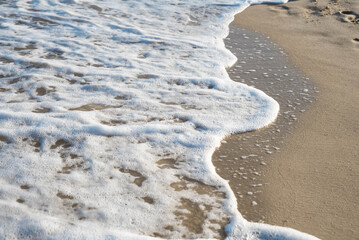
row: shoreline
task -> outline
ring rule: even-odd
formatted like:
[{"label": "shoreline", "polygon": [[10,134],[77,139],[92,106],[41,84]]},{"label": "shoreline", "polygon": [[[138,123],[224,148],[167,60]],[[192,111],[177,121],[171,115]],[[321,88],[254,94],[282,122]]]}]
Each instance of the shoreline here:
[{"label": "shoreline", "polygon": [[[359,131],[357,122],[359,99],[357,95],[359,70],[358,66],[359,44],[355,39],[359,36],[359,25],[356,21],[359,17],[359,4],[347,1],[343,3],[327,1],[293,1],[286,4],[274,5],[268,4],[251,6],[235,17],[234,24],[246,29],[259,32],[270,37],[272,41],[280,45],[289,56],[290,61],[306,75],[310,77],[319,88],[320,92],[317,100],[299,119],[296,129],[286,137],[282,148],[274,154],[270,154],[271,162],[263,171],[262,177],[265,183],[261,188],[258,198],[259,205],[252,204],[265,217],[262,221],[269,224],[290,227],[323,239],[355,239],[359,234],[359,205],[356,201],[359,195],[359,172],[358,135]],[[238,145],[227,143],[228,149],[235,149]],[[237,144],[242,135],[237,135]]]},{"label": "shoreline", "polygon": [[278,45],[272,42],[264,35],[240,28],[231,23],[229,36],[224,40],[226,46],[233,54],[237,56],[238,60],[227,72],[232,80],[252,86],[272,97],[281,105],[276,121],[265,127],[258,130],[234,135],[225,138],[220,147],[213,153],[212,160],[218,174],[223,178],[228,180],[232,190],[236,196],[238,209],[245,219],[256,222],[265,222],[265,214],[257,205],[262,205],[261,189],[267,184],[264,174],[271,163],[273,154],[280,151],[284,140],[295,128],[300,117],[314,101],[318,91],[315,85],[289,62],[287,56]]},{"label": "shoreline", "polygon": [[[233,56],[224,48],[221,37],[225,34],[233,12],[226,9],[238,8],[242,4],[219,4],[215,1],[207,2],[149,4],[145,1],[125,2],[118,6],[111,6],[111,1],[96,1],[97,4],[56,1],[53,5],[34,2],[1,4],[4,20],[2,45],[4,53],[0,60],[4,88],[0,88],[3,106],[0,132],[0,173],[3,186],[0,192],[2,204],[0,232],[11,238],[65,238],[69,236],[76,238],[106,237],[135,239],[162,238],[215,238],[248,239],[287,238],[312,239],[309,235],[283,228],[247,222],[240,215],[251,221],[290,227],[317,236],[303,228],[301,214],[304,210],[317,215],[301,202],[298,210],[297,191],[304,193],[321,208],[323,199],[317,199],[311,188],[301,188],[316,174],[325,175],[328,168],[336,170],[338,165],[326,165],[320,162],[312,168],[313,162],[292,160],[293,149],[306,158],[319,148],[324,154],[328,146],[341,153],[343,146],[353,155],[349,165],[351,172],[330,172],[325,181],[317,181],[319,188],[334,178],[351,176],[349,184],[335,186],[355,189],[343,208],[353,211],[350,219],[343,220],[352,235],[357,236],[356,216],[357,208],[350,205],[356,204],[359,172],[355,161],[357,145],[357,101],[349,101],[358,94],[354,80],[343,81],[342,92],[329,92],[329,98],[344,95],[349,102],[344,110],[337,111],[341,103],[331,102],[324,115],[335,112],[335,123],[343,119],[334,133],[330,132],[334,125],[325,125],[316,111],[326,104],[326,91],[320,92],[320,102],[312,105],[319,91],[301,68],[291,65],[285,50],[262,34],[248,30],[266,15],[256,10],[247,26],[239,29],[241,13],[231,25],[229,37],[224,40],[228,49],[238,56],[238,62],[229,69],[223,68],[234,62]],[[325,128],[324,135],[318,130],[319,137],[314,138],[314,150],[300,144],[313,144],[313,140],[304,140],[308,129]],[[257,129],[223,139],[219,151],[213,152],[220,142],[219,136],[232,133],[234,129]],[[291,7],[269,5],[272,12],[279,6],[280,16],[291,13]],[[276,117],[278,105],[259,90],[274,98],[282,105],[277,120],[270,124]],[[359,37],[351,36],[354,51],[359,50]],[[346,21],[353,22],[358,17],[348,10]],[[350,65],[349,74],[357,76],[357,65]],[[256,88],[248,88],[230,81],[227,74],[234,80]],[[288,204],[281,205],[278,196]],[[348,124],[348,111],[353,113]],[[213,166],[209,155],[213,153]],[[346,158],[339,163],[347,164]],[[330,190],[337,194],[330,184]]]}]

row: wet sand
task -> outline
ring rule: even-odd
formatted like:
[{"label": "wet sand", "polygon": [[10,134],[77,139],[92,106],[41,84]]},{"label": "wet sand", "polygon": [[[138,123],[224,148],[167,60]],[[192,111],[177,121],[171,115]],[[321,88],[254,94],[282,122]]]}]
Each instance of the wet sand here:
[{"label": "wet sand", "polygon": [[[235,192],[239,184],[243,184],[240,194],[243,198],[257,194],[255,200],[251,200],[249,207],[239,201],[239,211],[245,213],[247,220],[260,221],[271,224],[291,227],[324,239],[359,239],[359,162],[359,128],[358,124],[359,114],[359,23],[359,2],[355,1],[304,0],[290,2],[284,5],[265,5],[251,6],[236,17],[234,23],[238,26],[267,35],[273,42],[277,43],[284,49],[293,65],[311,79],[320,91],[315,102],[298,118],[294,127],[288,130],[283,142],[269,139],[268,149],[277,143],[282,144],[280,148],[267,156],[259,154],[263,159],[256,164],[247,157],[247,161],[242,168],[252,174],[257,173],[262,185],[256,190],[249,191],[250,185],[234,181],[230,181]],[[233,138],[238,141],[227,141],[219,151],[220,153],[226,145],[227,152],[239,150],[244,134]],[[262,161],[265,164],[260,173],[250,165],[260,166]]]},{"label": "wet sand", "polygon": [[291,133],[295,127],[299,116],[305,112],[309,105],[313,102],[318,91],[308,78],[304,76],[290,64],[286,55],[279,46],[271,42],[266,36],[240,28],[232,24],[230,27],[230,34],[225,40],[226,47],[232,51],[238,58],[237,63],[228,70],[230,77],[235,81],[247,84],[263,91],[267,93],[275,99],[281,106],[279,114],[276,121],[266,128],[229,137],[222,141],[221,147],[213,154],[213,161],[217,171],[223,178],[230,180],[231,186],[237,197],[240,212],[248,219],[255,221],[262,221],[266,218],[259,208],[251,208],[253,204],[262,204],[260,200],[261,190],[267,183],[264,180],[263,174],[270,164],[271,160],[270,156],[278,152],[282,148],[283,142],[287,135]]}]

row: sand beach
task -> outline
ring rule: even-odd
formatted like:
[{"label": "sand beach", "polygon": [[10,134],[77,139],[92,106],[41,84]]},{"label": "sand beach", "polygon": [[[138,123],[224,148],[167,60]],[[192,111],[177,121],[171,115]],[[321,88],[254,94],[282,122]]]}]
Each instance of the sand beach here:
[{"label": "sand beach", "polygon": [[[276,140],[281,148],[266,155],[259,153],[265,166],[257,177],[262,185],[254,201],[239,200],[239,209],[249,221],[260,221],[270,224],[289,227],[311,234],[322,239],[358,239],[359,233],[359,184],[359,128],[358,124],[359,112],[359,66],[359,1],[334,1],[324,0],[306,1],[292,1],[283,5],[275,5],[269,4],[252,6],[236,16],[234,25],[269,36],[270,40],[279,45],[288,55],[289,60],[299,72],[308,77],[316,88],[315,100],[298,118],[293,127],[288,130],[283,140]],[[238,146],[245,135],[237,135],[228,140],[219,150],[228,152]],[[239,188],[244,190],[238,194],[244,199],[249,195],[250,183],[243,183],[238,187],[238,181],[229,181],[233,189]],[[253,164],[259,168],[260,164],[247,161],[241,169],[253,169]],[[242,208],[253,209],[245,214]],[[218,158],[222,153],[215,153],[214,158]]]},{"label": "sand beach", "polygon": [[248,6],[248,0],[171,1],[65,0],[37,1],[17,0],[0,2],[0,239],[228,239],[256,239],[317,240],[316,236],[323,239],[356,239],[359,235],[358,212],[358,99],[359,7],[352,1],[293,1],[283,5],[265,5],[249,7],[232,21],[236,13]]}]

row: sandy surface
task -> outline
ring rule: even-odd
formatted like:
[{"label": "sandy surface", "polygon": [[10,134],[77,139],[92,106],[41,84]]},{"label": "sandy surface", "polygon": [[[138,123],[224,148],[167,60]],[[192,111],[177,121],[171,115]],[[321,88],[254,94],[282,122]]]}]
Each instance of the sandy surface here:
[{"label": "sandy surface", "polygon": [[270,41],[267,36],[241,28],[231,23],[229,36],[225,40],[226,47],[239,59],[227,72],[232,80],[254,86],[273,97],[281,106],[276,122],[258,131],[248,132],[231,136],[222,141],[221,147],[214,152],[212,159],[217,171],[223,178],[228,180],[231,187],[237,198],[238,208],[241,214],[248,220],[257,222],[266,220],[266,214],[261,207],[263,196],[262,190],[267,184],[264,174],[273,161],[272,156],[282,148],[284,140],[295,128],[300,117],[314,100],[317,93],[317,89],[310,80],[290,64],[286,55],[278,45]]},{"label": "sandy surface", "polygon": [[274,159],[266,170],[263,178],[269,183],[263,187],[259,206],[265,216],[265,223],[291,227],[316,236],[323,239],[359,239],[359,109],[359,1],[302,0],[290,2],[284,5],[267,5],[251,6],[236,17],[235,24],[250,30],[254,30],[270,36],[271,40],[279,44],[289,56],[291,61],[316,83],[320,91],[317,101],[301,117],[297,126],[292,135],[286,138],[283,149],[272,155]]}]

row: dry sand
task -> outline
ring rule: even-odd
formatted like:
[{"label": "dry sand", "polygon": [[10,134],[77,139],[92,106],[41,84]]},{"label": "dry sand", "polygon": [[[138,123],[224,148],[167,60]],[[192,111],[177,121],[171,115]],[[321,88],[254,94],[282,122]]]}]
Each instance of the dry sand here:
[{"label": "dry sand", "polygon": [[261,204],[257,206],[265,216],[265,222],[271,224],[291,227],[316,236],[323,239],[359,239],[359,86],[359,1],[302,0],[290,2],[284,5],[265,5],[251,6],[236,17],[235,24],[250,30],[258,31],[270,37],[273,42],[277,43],[285,50],[293,64],[300,69],[315,82],[320,91],[317,101],[302,116],[293,134],[286,138],[284,145],[281,151],[272,155],[274,159],[266,170],[264,180],[270,183],[261,189]]}]

